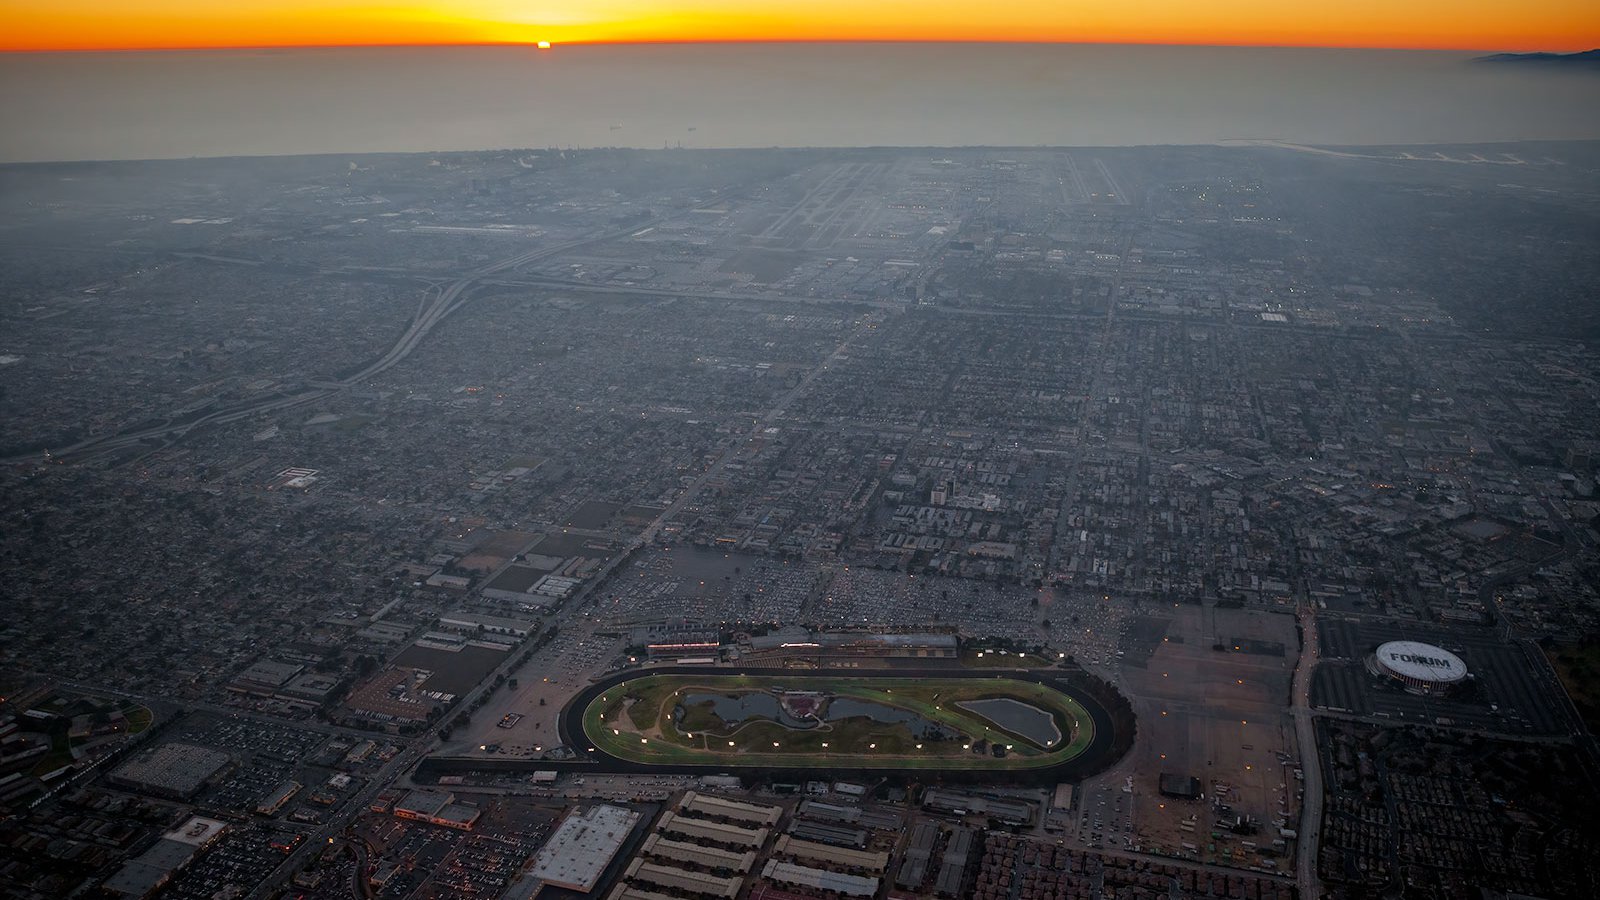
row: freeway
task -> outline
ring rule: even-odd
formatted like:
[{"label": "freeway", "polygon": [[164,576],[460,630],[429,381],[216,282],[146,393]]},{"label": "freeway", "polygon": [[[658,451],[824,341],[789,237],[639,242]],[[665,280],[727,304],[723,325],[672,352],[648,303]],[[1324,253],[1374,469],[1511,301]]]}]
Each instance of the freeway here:
[{"label": "freeway", "polygon": [[[317,386],[288,395],[280,394],[230,405],[197,418],[174,412],[163,423],[112,434],[93,436],[46,455],[49,459],[88,458],[157,439],[179,440],[196,429],[211,425],[217,425],[317,402],[390,369],[408,356],[435,326],[469,302],[475,289],[497,274],[581,248],[623,237],[659,223],[661,219],[651,219],[628,227],[546,248],[531,250],[471,270],[438,290],[431,300],[426,297],[406,329],[388,350],[354,373],[335,380],[316,382]],[[0,459],[4,463],[37,462],[40,454],[32,453]]]},{"label": "freeway", "polygon": [[[281,728],[285,727],[359,739],[372,738],[372,733],[316,720],[291,720],[224,705],[200,701],[186,701],[178,704],[169,698],[127,691],[95,684],[71,681],[60,681],[59,687],[92,695],[110,695],[136,701],[147,706],[153,705],[180,706],[184,713],[204,712],[223,717],[249,720]],[[54,678],[47,673],[35,672],[30,674],[43,678]]]},{"label": "freeway", "polygon": [[1297,843],[1297,880],[1302,900],[1316,900],[1323,895],[1317,873],[1317,856],[1322,815],[1321,756],[1316,743],[1310,696],[1312,676],[1317,660],[1317,636],[1311,602],[1305,600],[1299,617],[1302,635],[1300,656],[1293,675],[1291,691],[1291,713],[1294,718],[1303,778],[1302,813]]}]

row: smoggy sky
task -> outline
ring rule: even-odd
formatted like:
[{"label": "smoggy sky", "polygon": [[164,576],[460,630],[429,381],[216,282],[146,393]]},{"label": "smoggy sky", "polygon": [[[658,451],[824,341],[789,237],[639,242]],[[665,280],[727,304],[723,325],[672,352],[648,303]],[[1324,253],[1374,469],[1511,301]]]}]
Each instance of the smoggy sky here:
[{"label": "smoggy sky", "polygon": [[997,4],[959,0],[396,0],[0,0],[0,50],[187,48],[379,44],[780,40],[1010,41],[1209,44],[1571,51],[1600,45],[1600,3],[1595,0],[1328,0],[1318,3],[1248,0],[1012,0]]}]

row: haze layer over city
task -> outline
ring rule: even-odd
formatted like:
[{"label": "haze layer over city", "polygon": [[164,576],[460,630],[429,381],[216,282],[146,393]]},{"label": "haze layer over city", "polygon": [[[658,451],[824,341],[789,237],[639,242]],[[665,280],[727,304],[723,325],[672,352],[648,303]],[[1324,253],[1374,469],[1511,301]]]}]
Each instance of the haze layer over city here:
[{"label": "haze layer over city", "polygon": [[672,44],[655,46],[329,48],[0,55],[0,162],[550,147],[727,148],[866,146],[1052,146],[1190,144],[1267,139],[1342,145],[1600,138],[1593,111],[1600,98],[1593,73],[1556,67],[1474,64],[1481,52],[1246,47],[930,44]]},{"label": "haze layer over city", "polygon": [[0,895],[30,898],[546,898],[792,900],[799,898],[1586,898],[1600,894],[1595,738],[1600,715],[1600,149],[1592,116],[1600,74],[1586,57],[1344,49],[880,44],[720,44],[5,54],[1,87],[0,188],[0,597]]}]

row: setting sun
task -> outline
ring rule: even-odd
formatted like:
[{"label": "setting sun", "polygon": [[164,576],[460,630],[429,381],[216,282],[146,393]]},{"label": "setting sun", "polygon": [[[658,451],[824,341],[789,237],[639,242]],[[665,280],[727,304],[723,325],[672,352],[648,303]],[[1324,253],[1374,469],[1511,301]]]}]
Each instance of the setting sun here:
[{"label": "setting sun", "polygon": [[738,2],[731,0],[599,0],[566,4],[504,0],[396,0],[379,6],[299,0],[241,0],[226,4],[192,0],[149,0],[140,4],[99,0],[0,0],[0,14],[7,23],[0,50],[34,50],[499,43],[545,45],[558,43],[736,41],[942,41],[1057,42],[1574,50],[1600,44],[1600,11],[1584,0],[1539,0],[1517,5],[1481,0],[1422,0],[1404,5],[1366,0],[1318,7],[1253,0],[1220,0],[1205,4],[1180,0],[1138,0],[1112,5],[1071,0],[1019,0],[1000,9],[951,0],[842,0]]}]

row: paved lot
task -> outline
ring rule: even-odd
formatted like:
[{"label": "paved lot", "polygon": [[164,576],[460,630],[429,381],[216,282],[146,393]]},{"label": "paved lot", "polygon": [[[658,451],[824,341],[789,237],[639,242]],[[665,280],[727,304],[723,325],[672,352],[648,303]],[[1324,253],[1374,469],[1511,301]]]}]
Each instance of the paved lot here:
[{"label": "paved lot", "polygon": [[[1120,673],[1121,687],[1131,698],[1139,718],[1139,737],[1131,754],[1114,769],[1083,784],[1080,793],[1077,837],[1086,845],[1117,849],[1135,849],[1241,866],[1255,865],[1259,860],[1236,840],[1212,840],[1225,805],[1233,816],[1244,815],[1258,822],[1265,837],[1243,838],[1268,847],[1282,813],[1296,814],[1293,729],[1283,711],[1294,661],[1286,656],[1232,651],[1233,640],[1258,645],[1294,645],[1294,623],[1291,617],[1258,611],[1180,605],[1158,615],[1147,610],[1131,623]],[[1205,799],[1192,801],[1161,797],[1158,784],[1162,772],[1198,778]],[[1218,635],[1228,636],[1227,651],[1215,650]],[[1150,643],[1146,659],[1137,658],[1134,651]]]},{"label": "paved lot", "polygon": [[[1559,704],[1552,702],[1551,686],[1544,681],[1544,666],[1531,658],[1525,646],[1504,641],[1492,629],[1446,629],[1392,621],[1325,617],[1319,620],[1318,633],[1323,661],[1315,673],[1312,698],[1314,706],[1341,713],[1515,734],[1555,734],[1571,728]],[[1363,659],[1385,641],[1405,639],[1431,643],[1456,653],[1466,663],[1471,678],[1454,697],[1415,695],[1368,673]]]}]

